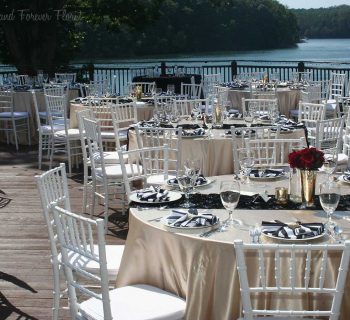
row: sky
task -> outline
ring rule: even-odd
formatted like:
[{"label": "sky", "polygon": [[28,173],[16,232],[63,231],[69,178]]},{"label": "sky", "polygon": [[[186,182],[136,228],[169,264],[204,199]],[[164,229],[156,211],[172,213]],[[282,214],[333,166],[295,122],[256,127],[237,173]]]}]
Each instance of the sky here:
[{"label": "sky", "polygon": [[350,0],[277,0],[281,3],[288,6],[290,8],[306,8],[304,9],[314,8],[327,7],[341,5],[343,4],[350,5]]}]

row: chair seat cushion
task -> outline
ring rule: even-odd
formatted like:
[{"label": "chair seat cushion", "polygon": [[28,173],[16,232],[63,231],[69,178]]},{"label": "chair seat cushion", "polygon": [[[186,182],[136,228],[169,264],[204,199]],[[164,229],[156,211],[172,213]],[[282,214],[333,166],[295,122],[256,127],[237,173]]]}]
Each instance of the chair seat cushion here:
[{"label": "chair seat cushion", "polygon": [[[116,277],[118,273],[122,256],[124,251],[125,245],[106,245],[106,252],[107,266],[108,274],[110,278]],[[95,261],[82,256],[76,253],[68,252],[69,257],[70,261],[73,265],[81,267],[86,270],[92,273],[95,273],[99,271],[99,264]],[[98,256],[98,246],[94,244],[94,250]]]},{"label": "chair seat cushion", "polygon": [[[78,129],[68,129],[68,135],[69,139],[80,139],[80,134]],[[60,137],[64,138],[66,137],[66,133],[65,130],[60,130],[55,132],[55,137],[61,138]]]},{"label": "chair seat cushion", "polygon": [[[107,179],[120,179],[123,177],[122,170],[120,165],[117,164],[115,165],[106,166],[105,168]],[[128,175],[131,175],[132,172],[137,172],[137,166],[133,164],[126,164],[126,170]],[[102,170],[101,168],[97,168],[96,170],[96,174],[101,177],[102,177]],[[132,170],[131,166],[132,168],[133,166],[133,171]]]},{"label": "chair seat cushion", "polygon": [[[41,129],[43,133],[51,133],[51,129],[52,129],[50,125],[41,125]],[[64,130],[64,125],[54,125],[53,128],[54,131],[57,131]]]},{"label": "chair seat cushion", "polygon": [[[16,118],[27,118],[29,117],[29,113],[27,112],[13,112],[13,116]],[[10,118],[12,117],[12,113],[10,112],[1,112],[0,114],[0,118]]]},{"label": "chair seat cushion", "polygon": [[[122,320],[161,320],[178,320],[183,318],[186,304],[183,299],[161,289],[147,285],[140,284],[138,285],[128,286],[115,289],[109,292],[112,317],[113,319]],[[80,311],[84,317],[90,320],[104,320],[102,301],[95,298],[90,298],[80,304]]]},{"label": "chair seat cushion", "polygon": [[[105,164],[120,164],[119,155],[117,151],[107,151],[109,152],[104,152],[103,155]],[[96,161],[98,162],[102,161],[100,159],[100,155],[97,155],[95,158]],[[123,155],[124,161],[127,161],[128,157],[127,155]]]}]

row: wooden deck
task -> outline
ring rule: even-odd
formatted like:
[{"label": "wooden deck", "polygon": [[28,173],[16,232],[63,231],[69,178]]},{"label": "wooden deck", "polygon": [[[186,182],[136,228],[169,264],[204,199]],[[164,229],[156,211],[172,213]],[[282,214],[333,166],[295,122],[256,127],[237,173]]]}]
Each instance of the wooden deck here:
[{"label": "wooden deck", "polygon": [[[44,164],[43,170],[37,170],[37,153],[35,148],[20,146],[20,151],[16,153],[15,149],[4,144],[0,144],[0,188],[11,200],[8,204],[0,202],[0,320],[7,319],[51,319],[52,293],[52,271],[50,263],[50,253],[46,226],[42,214],[39,197],[35,182],[34,176],[48,169]],[[81,212],[82,197],[81,178],[82,178],[78,170],[75,175],[68,180],[73,212]],[[113,235],[107,235],[106,239],[109,244],[123,244],[127,234],[127,217],[122,217],[115,215],[115,225],[112,229]],[[67,310],[61,310],[61,319],[69,319],[69,314]],[[6,205],[1,208],[1,204]]]}]

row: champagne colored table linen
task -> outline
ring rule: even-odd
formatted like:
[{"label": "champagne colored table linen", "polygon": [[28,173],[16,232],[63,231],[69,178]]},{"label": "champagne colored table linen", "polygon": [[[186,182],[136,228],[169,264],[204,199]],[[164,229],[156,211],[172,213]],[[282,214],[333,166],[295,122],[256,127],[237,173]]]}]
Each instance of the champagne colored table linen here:
[{"label": "champagne colored table linen", "polygon": [[[240,290],[233,244],[234,239],[241,239],[246,242],[251,241],[247,229],[233,229],[220,233],[216,233],[209,238],[200,238],[199,234],[204,230],[184,231],[165,227],[159,219],[170,213],[170,210],[139,210],[133,207],[130,212],[128,236],[124,253],[116,283],[117,287],[139,283],[144,283],[156,286],[179,295],[186,299],[186,320],[220,320],[237,319],[240,315]],[[327,220],[324,212],[308,210],[234,210],[234,218],[240,219],[247,225],[254,225],[264,220],[272,220],[277,219],[283,221],[321,222]],[[285,297],[281,299],[267,299],[265,306],[262,298],[254,300],[255,305],[260,307],[289,308],[306,308],[312,303],[321,309],[327,302],[326,298],[315,300],[305,296],[301,299],[289,299]],[[350,316],[350,278],[347,277],[340,319],[345,320]],[[327,273],[326,283],[335,281],[334,275],[339,261],[338,256],[333,256]],[[217,182],[200,189],[203,193],[217,192],[220,180],[231,178],[230,176],[212,177]],[[254,257],[248,255],[249,279],[255,280],[257,263]],[[215,214],[223,221],[229,216],[226,210],[206,210]],[[336,219],[346,231],[344,236],[348,238],[350,230],[350,221]],[[327,235],[312,243],[325,243],[330,241]],[[318,262],[314,267],[314,275],[318,274],[321,267]],[[285,185],[289,183],[287,179],[282,179],[278,185]],[[348,193],[350,188],[342,183],[344,193]],[[262,236],[263,243],[272,241]],[[268,268],[274,268],[272,258]],[[288,276],[288,266],[286,266],[286,280]],[[349,212],[343,212],[345,216],[350,216]],[[301,261],[300,268],[304,267]]]},{"label": "champagne colored table linen", "polygon": [[[205,137],[195,138],[182,138],[181,163],[184,163],[186,159],[200,159],[202,162],[202,172],[205,176],[209,176],[231,174],[234,172],[234,168],[232,146],[231,135],[225,135],[225,130],[217,130],[213,129],[213,137],[209,139]],[[282,134],[280,138],[292,139],[305,137],[304,129],[299,129],[286,134]],[[137,141],[135,131],[131,130],[129,132],[129,149],[132,150],[137,148]],[[237,121],[225,122],[225,123],[234,125],[236,123],[243,123],[242,119]],[[179,126],[181,126],[180,122]]]},{"label": "champagne colored table linen", "polygon": [[[277,93],[278,105],[280,113],[283,115],[289,116],[289,111],[294,109],[298,109],[299,100],[300,98],[300,94],[299,90],[292,90],[288,88],[278,88]],[[233,108],[238,109],[242,113],[242,98],[250,98],[250,90],[236,90],[232,89],[228,91],[228,100]],[[266,92],[269,93],[271,92]]]},{"label": "champagne colored table linen", "polygon": [[[144,102],[136,102],[137,114],[137,118],[139,121],[144,120],[150,120],[153,116],[154,109],[154,105],[148,104]],[[88,106],[86,105],[71,102],[70,105],[70,127],[73,128],[78,128],[78,123],[76,115],[76,113],[80,111],[88,108]]]}]

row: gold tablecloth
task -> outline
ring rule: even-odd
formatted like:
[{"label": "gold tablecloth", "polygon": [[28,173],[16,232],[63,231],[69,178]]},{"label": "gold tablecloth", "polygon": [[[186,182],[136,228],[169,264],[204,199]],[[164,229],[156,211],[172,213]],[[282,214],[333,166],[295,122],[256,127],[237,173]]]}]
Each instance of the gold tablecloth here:
[{"label": "gold tablecloth", "polygon": [[[230,174],[234,173],[234,168],[232,146],[231,135],[225,137],[224,130],[217,130],[213,129],[213,136],[211,139],[203,138],[182,137],[182,141],[181,162],[184,163],[186,159],[200,159],[202,162],[202,173],[207,176]],[[292,132],[284,134],[281,134],[281,138],[290,139],[305,137],[304,129],[299,129]],[[129,132],[129,150],[137,149],[137,141],[135,131],[131,130]],[[242,120],[238,120],[238,122],[243,122]],[[235,123],[233,120],[232,125]],[[230,122],[224,122],[228,124]]]},{"label": "gold tablecloth", "polygon": [[[186,320],[228,320],[237,319],[240,315],[241,305],[238,275],[236,269],[236,261],[233,244],[233,239],[241,239],[246,242],[250,240],[247,230],[233,229],[220,233],[215,234],[209,238],[200,238],[199,234],[203,231],[196,231],[181,233],[176,230],[165,227],[158,219],[170,213],[170,210],[139,210],[135,208],[130,210],[128,238],[116,283],[117,287],[139,283],[153,285],[174,293],[186,299]],[[235,210],[233,215],[249,225],[253,225],[264,220],[278,219],[282,221],[294,221],[299,220],[305,222],[326,221],[325,213],[318,211],[264,210]],[[321,310],[327,302],[325,296],[322,300],[300,299],[288,300],[288,296],[281,299],[271,299],[266,302],[266,307],[273,307],[286,308],[291,307],[300,308],[312,303]],[[341,320],[350,319],[350,278],[347,277],[341,312]],[[326,281],[333,282],[335,269],[339,259],[332,257],[331,267],[327,272]],[[218,185],[214,183],[201,189],[205,193],[218,191]],[[222,220],[227,219],[227,212],[223,210],[210,210]],[[350,231],[350,222],[345,220],[339,221],[346,232],[343,236],[348,236]],[[253,266],[249,271],[249,278],[255,279],[256,274],[254,270],[257,264],[253,260],[248,265]],[[254,302],[263,308],[262,299],[258,299]],[[327,235],[317,242],[329,242]],[[277,184],[286,186],[287,180],[282,180]],[[314,265],[315,275],[320,266]],[[342,212],[345,216],[350,217],[350,212]],[[349,187],[345,186],[345,193],[349,193]],[[224,177],[217,177],[218,181]]]},{"label": "gold tablecloth", "polygon": [[[300,98],[300,94],[299,90],[292,90],[288,88],[278,88],[277,93],[278,105],[280,113],[284,115],[289,116],[289,111],[294,109],[298,109],[299,100]],[[242,113],[242,98],[250,98],[250,90],[235,90],[233,89],[228,91],[228,99],[230,104],[233,108],[237,109]]]}]

